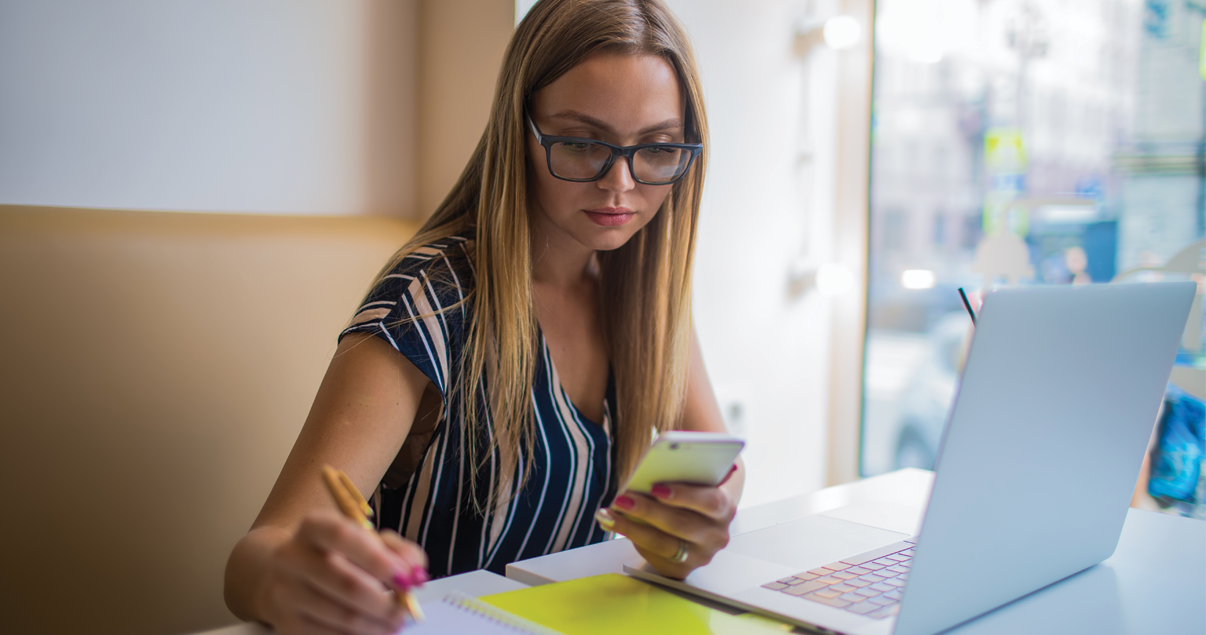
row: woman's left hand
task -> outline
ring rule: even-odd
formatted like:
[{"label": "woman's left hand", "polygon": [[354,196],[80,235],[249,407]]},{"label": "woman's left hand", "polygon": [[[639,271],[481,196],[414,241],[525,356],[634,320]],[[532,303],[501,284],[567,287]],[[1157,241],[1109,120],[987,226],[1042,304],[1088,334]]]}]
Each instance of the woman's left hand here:
[{"label": "woman's left hand", "polygon": [[649,495],[626,491],[616,497],[610,509],[601,509],[596,517],[602,527],[628,537],[642,556],[661,574],[669,578],[683,579],[692,571],[709,563],[715,554],[729,543],[729,526],[736,512],[736,502],[722,484],[714,487],[675,483],[660,483],[655,485]]}]

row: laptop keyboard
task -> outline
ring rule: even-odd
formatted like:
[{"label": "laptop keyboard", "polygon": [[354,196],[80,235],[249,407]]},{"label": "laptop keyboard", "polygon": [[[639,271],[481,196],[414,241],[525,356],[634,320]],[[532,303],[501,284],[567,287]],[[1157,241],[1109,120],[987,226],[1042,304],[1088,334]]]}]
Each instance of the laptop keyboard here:
[{"label": "laptop keyboard", "polygon": [[895,615],[899,610],[899,603],[908,579],[916,539],[912,538],[782,579],[762,585],[762,587],[873,618],[880,619]]}]

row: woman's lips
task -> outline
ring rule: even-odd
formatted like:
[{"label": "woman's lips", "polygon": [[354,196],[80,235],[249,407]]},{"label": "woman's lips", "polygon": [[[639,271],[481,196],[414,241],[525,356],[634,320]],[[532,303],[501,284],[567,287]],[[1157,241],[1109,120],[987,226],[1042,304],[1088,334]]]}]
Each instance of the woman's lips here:
[{"label": "woman's lips", "polygon": [[601,226],[613,227],[625,224],[635,216],[635,212],[626,208],[599,208],[590,210],[583,210],[587,217],[595,223]]}]

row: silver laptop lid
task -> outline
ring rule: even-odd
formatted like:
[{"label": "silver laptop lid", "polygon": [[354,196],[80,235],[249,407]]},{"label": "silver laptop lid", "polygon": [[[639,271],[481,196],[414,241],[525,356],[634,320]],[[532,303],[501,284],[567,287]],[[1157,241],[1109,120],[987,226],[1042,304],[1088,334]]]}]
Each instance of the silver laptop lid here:
[{"label": "silver laptop lid", "polygon": [[1196,287],[1195,282],[1005,289],[986,298],[937,461],[937,473],[894,635],[927,635],[949,628],[1109,558],[1116,546]]}]

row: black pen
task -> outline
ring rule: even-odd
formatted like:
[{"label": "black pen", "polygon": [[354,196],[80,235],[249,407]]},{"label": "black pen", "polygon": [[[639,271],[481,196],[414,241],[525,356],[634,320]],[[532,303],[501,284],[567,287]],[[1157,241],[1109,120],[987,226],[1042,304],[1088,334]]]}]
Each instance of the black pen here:
[{"label": "black pen", "polygon": [[974,311],[971,306],[968,297],[961,286],[958,290],[961,297],[963,303],[972,320],[973,326],[975,326],[976,322],[976,317]]}]

